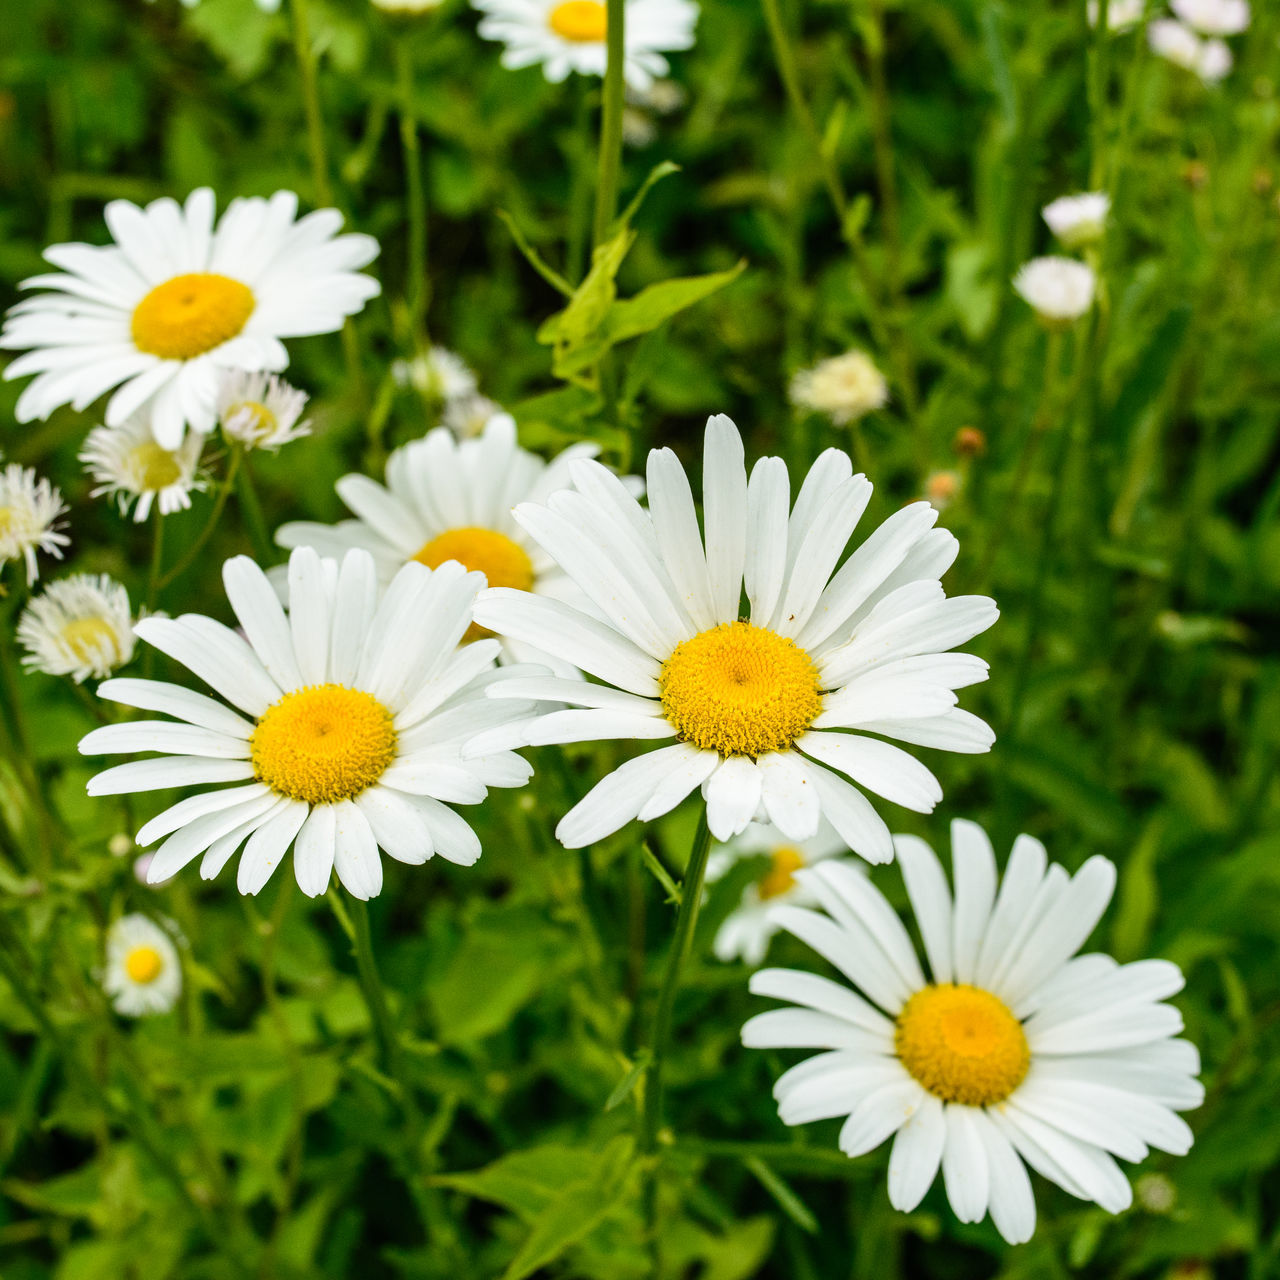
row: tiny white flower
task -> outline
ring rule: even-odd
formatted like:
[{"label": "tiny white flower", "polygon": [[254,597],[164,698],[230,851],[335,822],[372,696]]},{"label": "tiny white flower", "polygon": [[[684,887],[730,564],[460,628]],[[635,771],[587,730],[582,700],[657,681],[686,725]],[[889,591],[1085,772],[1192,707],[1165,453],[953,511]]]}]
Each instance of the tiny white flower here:
[{"label": "tiny white flower", "polygon": [[1073,249],[1095,242],[1102,237],[1112,201],[1106,192],[1091,192],[1059,197],[1044,207],[1041,214],[1052,232],[1065,247]]},{"label": "tiny white flower", "polygon": [[177,951],[169,935],[146,916],[134,913],[120,917],[109,928],[106,941],[106,965],[102,984],[116,1011],[124,1016],[137,1017],[166,1013],[174,1007],[182,991],[182,971]]},{"label": "tiny white flower", "polygon": [[20,559],[25,562],[29,585],[38,578],[37,550],[62,559],[62,548],[69,544],[70,538],[56,530],[55,523],[66,510],[59,490],[32,470],[10,462],[0,474],[0,563]]},{"label": "tiny white flower", "polygon": [[69,675],[79,684],[89,677],[104,678],[131,660],[135,645],[127,588],[106,575],[77,574],[51,583],[26,606],[15,632],[25,651],[23,666],[53,675]]},{"label": "tiny white flower", "polygon": [[134,522],[145,522],[154,504],[162,516],[190,507],[190,492],[205,488],[205,481],[196,474],[205,437],[198,432],[188,432],[176,449],[168,449],[156,441],[148,415],[141,412],[117,426],[98,426],[89,432],[78,458],[97,484],[90,496],[114,497],[122,515],[126,515],[132,506]]},{"label": "tiny white flower", "polygon": [[1060,256],[1047,256],[1034,259],[1023,265],[1015,277],[1013,284],[1015,291],[1033,308],[1045,323],[1053,325],[1067,324],[1083,316],[1093,304],[1096,286],[1096,276],[1088,264]]},{"label": "tiny white flower", "polygon": [[1201,35],[1218,37],[1240,34],[1250,26],[1251,12],[1248,0],[1170,0],[1171,7],[1176,16]]},{"label": "tiny white flower", "polygon": [[823,360],[813,367],[796,373],[789,384],[792,404],[802,409],[827,414],[836,425],[845,425],[883,407],[888,401],[888,387],[885,378],[870,357],[862,351],[852,350],[841,355]]},{"label": "tiny white flower", "polygon": [[1201,51],[1197,70],[1202,80],[1209,84],[1216,84],[1225,78],[1230,72],[1234,64],[1234,59],[1230,49],[1221,39],[1214,38],[1204,42]]},{"label": "tiny white flower", "polygon": [[[1132,27],[1141,21],[1145,10],[1146,0],[1110,0],[1107,12],[1107,26],[1109,31],[1122,31]],[[1100,14],[1100,0],[1088,0],[1088,19],[1091,26],[1097,26]]]},{"label": "tiny white flower", "polygon": [[504,412],[498,404],[479,393],[454,398],[446,402],[443,414],[444,425],[450,429],[459,440],[466,440],[482,435],[489,422]]},{"label": "tiny white flower", "polygon": [[374,7],[391,14],[410,15],[419,15],[431,12],[439,8],[444,0],[370,0]]},{"label": "tiny white flower", "polygon": [[276,376],[260,372],[233,370],[224,374],[219,393],[218,418],[223,435],[248,449],[260,448],[275,452],[286,443],[310,434],[309,422],[298,422],[309,396]]},{"label": "tiny white flower", "polygon": [[475,374],[459,355],[442,347],[432,345],[427,351],[420,353],[411,360],[396,360],[392,366],[392,375],[398,385],[413,388],[421,394],[449,403],[455,399],[471,397],[477,393],[478,383]]},{"label": "tiny white flower", "polygon": [[1151,49],[1159,56],[1179,67],[1194,73],[1207,83],[1217,83],[1230,72],[1233,60],[1230,50],[1221,39],[1203,40],[1189,27],[1174,19],[1160,19],[1150,24],[1147,32]]}]

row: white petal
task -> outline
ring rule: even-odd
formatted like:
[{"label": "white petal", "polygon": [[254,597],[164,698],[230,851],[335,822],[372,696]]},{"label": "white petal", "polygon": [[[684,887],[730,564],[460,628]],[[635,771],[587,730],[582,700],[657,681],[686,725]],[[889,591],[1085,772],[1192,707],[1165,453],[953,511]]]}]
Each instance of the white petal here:
[{"label": "white petal", "polygon": [[721,413],[708,419],[705,436],[703,481],[706,558],[714,616],[720,621],[737,620],[742,590],[746,545],[747,481],[741,436],[731,420]]},{"label": "white petal", "polygon": [[948,1198],[959,1220],[965,1223],[979,1222],[985,1215],[989,1196],[989,1177],[985,1145],[977,1131],[972,1108],[953,1104],[945,1107],[947,1133],[942,1158],[942,1171]]},{"label": "white petal", "polygon": [[744,756],[734,756],[726,759],[702,787],[707,804],[707,819],[712,834],[717,840],[725,841],[741,833],[755,816],[761,800],[762,778],[755,762]]},{"label": "white petal", "polygon": [[333,868],[336,849],[336,815],[331,805],[319,805],[314,807],[297,835],[294,846],[294,861],[295,877],[300,888],[306,896],[314,898],[326,893]]},{"label": "white petal", "polygon": [[333,806],[335,817],[335,857],[334,868],[344,888],[358,899],[367,900],[380,894],[383,882],[383,871],[376,841],[367,820],[354,803],[348,800]]},{"label": "white petal", "polygon": [[301,687],[303,682],[294,651],[291,631],[278,598],[261,568],[246,556],[235,556],[224,563],[222,576],[228,599],[245,633],[267,672],[281,689],[287,692]]},{"label": "white petal", "polygon": [[242,894],[256,895],[267,882],[278,864],[284,857],[311,810],[305,802],[295,801],[288,805],[261,826],[250,836],[239,863],[237,875],[237,887]]},{"label": "white petal", "polygon": [[976,823],[958,819],[952,822],[951,830],[955,884],[955,903],[953,925],[953,961],[955,980],[959,983],[973,983],[978,953],[995,898],[996,870],[993,850],[985,832]]},{"label": "white petal", "polygon": [[952,928],[952,903],[944,871],[936,855],[926,842],[914,836],[900,835],[894,837],[894,844],[913,912],[920,930],[934,983],[947,984],[952,981],[951,946]]},{"label": "white petal", "polygon": [[1034,1233],[1036,1214],[1031,1184],[1024,1165],[1007,1138],[991,1121],[985,1111],[975,1109],[973,1113],[974,1124],[985,1149],[989,1179],[989,1210],[993,1223],[1007,1243],[1018,1244],[1028,1241]]},{"label": "white petal", "polygon": [[942,1157],[947,1131],[943,1105],[937,1097],[926,1094],[922,1104],[897,1133],[891,1153],[888,1172],[888,1196],[893,1207],[902,1212],[910,1212],[917,1207],[936,1177]]}]

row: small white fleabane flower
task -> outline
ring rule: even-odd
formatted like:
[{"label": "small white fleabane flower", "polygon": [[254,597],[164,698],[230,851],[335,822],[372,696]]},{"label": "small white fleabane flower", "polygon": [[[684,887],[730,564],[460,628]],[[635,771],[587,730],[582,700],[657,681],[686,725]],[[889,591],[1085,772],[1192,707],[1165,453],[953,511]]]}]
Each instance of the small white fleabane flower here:
[{"label": "small white fleabane flower", "polygon": [[374,7],[389,14],[412,16],[420,15],[432,12],[441,6],[444,0],[370,0]]},{"label": "small white fleabane flower", "polygon": [[1111,203],[1109,195],[1103,192],[1092,192],[1059,197],[1044,207],[1042,215],[1051,232],[1066,248],[1077,248],[1098,241],[1103,235]]},{"label": "small white fleabane flower", "polygon": [[147,821],[135,839],[144,848],[165,837],[146,873],[151,884],[168,879],[200,854],[203,878],[215,877],[243,844],[236,884],[245,895],[259,892],[292,846],[296,880],[309,897],[324,893],[333,872],[351,895],[365,900],[380,893],[384,875],[379,850],[404,863],[419,865],[435,854],[463,866],[473,864],[482,851],[476,833],[449,805],[480,803],[490,786],[523,786],[532,771],[519,756],[505,752],[462,762],[460,744],[529,707],[485,698],[487,685],[530,668],[492,669],[499,644],[489,639],[459,650],[482,578],[450,563],[433,572],[420,564],[407,564],[380,593],[372,557],[359,549],[332,561],[303,548],[289,558],[287,613],[260,567],[242,556],[223,565],[223,584],[245,637],[208,617],[146,618],[136,625],[137,636],[191,670],[226,702],[171,683],[113,678],[97,688],[102,698],[175,718],[109,725],[89,733],[79,746],[88,755],[157,751],[163,756],[116,766],[89,780],[89,794],[98,796],[227,783],[240,785],[200,792]]},{"label": "small white fleabane flower", "polygon": [[[466,750],[605,739],[669,740],[604,777],[559,823],[556,836],[569,848],[595,843],[632,821],[656,819],[701,787],[711,834],[726,841],[755,820],[769,820],[794,842],[814,837],[824,816],[852,850],[873,862],[892,858],[890,831],[855,783],[917,811],[930,812],[943,793],[937,781],[912,755],[880,738],[971,753],[988,751],[994,736],[981,720],[957,708],[956,689],[987,679],[987,664],[975,656],[945,652],[989,628],[999,613],[986,597],[947,598],[938,580],[954,560],[959,545],[926,503],[911,504],[885,521],[837,568],[873,487],[840,450],[828,450],[814,463],[792,507],[787,467],[780,458],[762,458],[747,477],[739,430],[723,414],[708,421],[703,470],[705,537],[701,535],[688,478],[669,448],[649,454],[649,511],[642,510],[615,474],[581,457],[568,468],[573,488],[515,508],[514,519],[562,568],[590,603],[588,609],[518,591],[489,588],[477,601],[476,622],[503,636],[558,655],[603,683],[563,679],[517,680],[503,686],[514,695],[567,705],[482,736]],[[744,583],[750,615],[740,616]]]},{"label": "small white fleabane flower", "polygon": [[[572,73],[603,76],[606,69],[607,10],[604,0],[472,0],[472,5],[484,15],[479,26],[479,35],[506,45],[501,64],[512,70],[540,63],[548,81],[559,83]],[[691,48],[699,9],[692,0],[625,0],[625,80],[628,87],[642,93],[671,70],[663,53]]]},{"label": "small white fleabane flower", "polygon": [[377,242],[367,235],[338,235],[343,216],[329,208],[298,219],[296,194],[234,199],[214,227],[214,192],[204,187],[191,193],[183,207],[167,197],[140,208],[122,199],[107,204],[104,216],[115,243],[104,247],[68,243],[48,248],[43,256],[61,271],[29,278],[23,286],[43,290],[12,307],[0,336],[0,347],[27,351],[4,369],[5,379],[37,374],[17,401],[17,421],[44,418],[63,403],[80,411],[115,387],[105,409],[105,423],[115,427],[145,407],[156,441],[176,450],[188,428],[206,434],[214,427],[219,376],[227,368],[280,371],[289,360],[281,339],[333,332],[380,290],[377,281],[359,271],[378,254]]},{"label": "small white fleabane flower", "polygon": [[1179,1012],[1163,1002],[1184,986],[1178,966],[1156,959],[1121,965],[1103,954],[1076,955],[1100,919],[1114,890],[1115,866],[1094,856],[1073,876],[1048,860],[1040,841],[1018,836],[1001,884],[987,835],[975,823],[953,822],[954,899],[936,854],[917,837],[896,837],[898,859],[932,974],[927,979],[907,929],[879,890],[843,863],[831,862],[798,874],[826,914],[792,906],[775,907],[776,922],[836,967],[849,984],[803,971],[771,969],[753,975],[750,990],[793,1005],[761,1014],[746,1023],[741,1037],[748,1048],[825,1050],[781,1075],[773,1092],[788,1126],[845,1116],[838,1146],[850,1158],[865,1154],[895,1135],[888,1171],[888,1198],[901,1212],[915,1209],[941,1169],[948,1198],[962,1223],[990,1218],[1009,1243],[1025,1242],[1035,1231],[1035,1204],[1026,1164],[1073,1195],[1117,1214],[1132,1203],[1131,1186],[1113,1157],[1140,1162],[1151,1147],[1177,1155],[1190,1149],[1193,1134],[1176,1112],[1196,1108],[1203,1100],[1197,1049],[1177,1036],[1183,1025]]},{"label": "small white fleabane flower", "polygon": [[467,440],[482,435],[491,420],[499,416],[506,416],[498,404],[480,394],[454,398],[446,403],[443,414],[444,425],[460,440]]},{"label": "small white fleabane flower", "polygon": [[24,609],[15,634],[26,651],[22,661],[26,668],[57,676],[69,675],[79,684],[89,677],[104,678],[131,660],[135,646],[127,588],[106,575],[78,574],[51,583]]},{"label": "small white fleabane flower", "polygon": [[39,576],[37,551],[62,559],[62,548],[69,545],[70,538],[56,530],[57,519],[67,511],[58,489],[31,469],[10,462],[0,474],[0,563],[20,559],[25,563],[28,583],[33,583]]},{"label": "small white fleabane flower", "polygon": [[822,824],[817,835],[805,841],[792,842],[771,824],[751,823],[743,833],[711,854],[707,868],[707,881],[713,884],[744,858],[767,858],[769,862],[758,879],[744,888],[740,903],[724,920],[717,932],[712,947],[717,958],[727,962],[738,960],[754,968],[762,964],[770,941],[779,929],[771,914],[771,908],[783,902],[813,906],[814,899],[795,877],[798,870],[849,852],[845,843],[828,824]]},{"label": "small white fleabane flower", "polygon": [[1234,59],[1230,49],[1221,39],[1214,38],[1205,41],[1202,46],[1197,69],[1202,80],[1208,84],[1216,84],[1225,78],[1233,68]]},{"label": "small white fleabane flower", "polygon": [[168,933],[144,915],[134,913],[120,917],[109,928],[106,941],[106,963],[103,979],[103,987],[117,1013],[130,1017],[138,1017],[167,1013],[175,1006],[182,991],[182,971],[177,951]]},{"label": "small white fleabane flower", "polygon": [[392,375],[398,385],[412,388],[423,395],[448,403],[456,399],[472,397],[477,393],[478,383],[476,375],[461,357],[455,353],[439,346],[432,346],[425,352],[419,354],[411,360],[396,360],[391,367]]},{"label": "small white fleabane flower", "polygon": [[[1111,31],[1121,31],[1129,29],[1141,21],[1146,8],[1146,0],[1110,0],[1107,11],[1107,28]],[[1100,17],[1100,0],[1088,0],[1087,11],[1090,25],[1096,27]]]},{"label": "small white fleabane flower", "polygon": [[308,395],[273,374],[235,370],[223,374],[218,401],[218,422],[224,436],[248,449],[257,448],[275,451],[285,444],[310,434],[310,423],[299,420],[308,400]]},{"label": "small white fleabane flower", "polygon": [[1093,303],[1096,287],[1096,277],[1091,267],[1077,260],[1059,256],[1047,256],[1031,260],[1021,267],[1013,282],[1014,290],[1033,308],[1044,323],[1053,326],[1068,325],[1088,312]]},{"label": "small white fleabane flower", "polygon": [[1151,49],[1159,56],[1179,67],[1194,73],[1206,83],[1217,83],[1229,73],[1234,62],[1229,47],[1220,39],[1202,40],[1192,29],[1176,19],[1161,19],[1151,23],[1148,29],[1148,37]]},{"label": "small white fleabane flower", "polygon": [[885,378],[866,353],[856,350],[821,361],[815,367],[796,373],[790,384],[790,397],[793,405],[805,410],[824,413],[837,425],[845,425],[883,407],[888,401],[888,387]]},{"label": "small white fleabane flower", "polygon": [[1243,32],[1250,26],[1251,12],[1248,0],[1170,0],[1171,8],[1176,16],[1201,35],[1216,37],[1235,35]]},{"label": "small white fleabane flower", "polygon": [[190,492],[205,488],[206,481],[197,474],[205,436],[189,431],[175,450],[166,448],[156,441],[149,418],[142,412],[116,427],[101,425],[90,431],[78,456],[96,484],[90,496],[114,498],[122,515],[127,515],[132,507],[134,522],[145,522],[154,505],[162,516],[190,508]]}]

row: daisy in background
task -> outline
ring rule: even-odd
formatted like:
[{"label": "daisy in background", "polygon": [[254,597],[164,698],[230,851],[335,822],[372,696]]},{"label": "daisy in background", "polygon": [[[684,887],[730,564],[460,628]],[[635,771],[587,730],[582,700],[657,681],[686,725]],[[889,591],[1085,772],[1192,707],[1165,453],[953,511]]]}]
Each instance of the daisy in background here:
[{"label": "daisy in background", "polygon": [[1049,328],[1066,328],[1087,313],[1093,304],[1096,288],[1096,275],[1091,267],[1074,259],[1058,256],[1046,256],[1031,260],[1020,268],[1013,281],[1013,288],[1036,312],[1042,323]]},{"label": "daisy in background", "polygon": [[1228,46],[1220,39],[1202,40],[1190,27],[1175,19],[1159,19],[1148,26],[1148,39],[1152,51],[1169,62],[1195,74],[1205,83],[1214,84],[1225,78],[1232,68],[1233,57]]},{"label": "daisy in background", "polygon": [[106,964],[103,976],[103,987],[117,1013],[130,1017],[137,1017],[167,1013],[175,1006],[182,992],[182,972],[177,950],[168,934],[146,916],[134,913],[120,917],[109,928],[106,940]]},{"label": "daisy in background", "polygon": [[459,440],[467,440],[482,435],[491,420],[504,414],[502,408],[495,402],[480,394],[456,398],[446,403],[443,413],[443,422]]},{"label": "daisy in background", "polygon": [[[1107,28],[1111,31],[1123,31],[1131,28],[1141,22],[1145,11],[1146,0],[1110,0],[1107,10]],[[1088,0],[1087,10],[1089,25],[1096,27],[1100,17],[1100,0]]]},{"label": "daisy in background", "polygon": [[89,755],[156,751],[162,756],[109,768],[89,781],[89,795],[112,795],[194,786],[203,790],[147,821],[135,839],[143,849],[165,836],[146,872],[151,883],[166,880],[202,853],[201,875],[213,879],[243,844],[236,884],[244,894],[257,894],[292,846],[295,878],[309,897],[325,893],[332,872],[357,899],[376,897],[384,881],[379,849],[401,862],[419,865],[435,854],[460,865],[472,865],[482,850],[473,830],[449,805],[479,803],[490,786],[521,786],[532,772],[520,757],[507,752],[462,762],[459,744],[522,710],[522,704],[488,700],[483,690],[505,674],[492,669],[499,644],[489,639],[459,650],[482,578],[451,563],[434,572],[417,563],[406,566],[379,592],[373,557],[360,550],[326,562],[305,548],[289,558],[287,613],[260,568],[244,556],[227,561],[222,570],[228,598],[246,637],[206,616],[150,617],[136,624],[136,635],[193,672],[225,702],[168,682],[112,678],[97,689],[108,700],[174,717],[103,726],[81,740],[80,751]]},{"label": "daisy in background", "polygon": [[[667,742],[607,775],[559,824],[556,836],[569,848],[601,840],[634,819],[656,819],[701,787],[711,834],[723,842],[765,818],[793,841],[809,840],[825,817],[848,847],[872,862],[888,861],[894,852],[888,829],[859,786],[917,811],[930,812],[943,793],[929,769],[883,738],[962,752],[986,752],[994,739],[984,722],[957,708],[954,690],[986,679],[987,664],[974,656],[945,652],[987,629],[998,616],[994,602],[984,597],[947,598],[938,580],[954,560],[959,545],[927,503],[914,503],[886,520],[836,569],[873,489],[841,450],[827,450],[810,470],[792,506],[787,465],[779,458],[761,458],[747,478],[739,430],[723,414],[708,421],[703,467],[704,535],[685,472],[669,448],[649,454],[647,512],[608,469],[580,457],[568,467],[574,488],[516,508],[514,518],[588,598],[593,611],[523,592],[490,587],[477,602],[476,621],[500,635],[557,654],[602,683],[543,678],[514,680],[489,692],[568,704],[481,736],[468,750],[607,739]],[[750,615],[740,616],[744,583]]]},{"label": "daisy in background", "polygon": [[106,575],[78,574],[50,583],[24,610],[17,625],[17,639],[26,651],[22,661],[25,668],[57,676],[70,675],[77,684],[90,677],[104,678],[131,660],[136,646],[127,588]]},{"label": "daisy in background", "polygon": [[105,247],[66,243],[46,249],[44,257],[61,271],[29,278],[23,286],[43,290],[12,307],[0,336],[0,347],[27,351],[5,368],[5,379],[37,375],[17,401],[16,417],[21,423],[46,416],[65,403],[80,411],[114,388],[104,413],[107,426],[119,426],[145,406],[157,443],[177,450],[187,429],[207,434],[215,424],[220,374],[227,369],[280,371],[289,360],[281,339],[332,332],[380,291],[376,280],[359,272],[378,254],[377,242],[366,235],[337,235],[343,219],[335,209],[319,210],[297,220],[297,196],[290,192],[233,200],[216,226],[214,192],[204,187],[189,194],[184,207],[165,197],[141,208],[121,199],[106,205],[105,220],[115,243]]},{"label": "daisy in background", "polygon": [[308,395],[276,376],[263,373],[235,370],[224,373],[219,390],[217,412],[218,424],[223,436],[247,449],[259,448],[274,452],[285,444],[310,434],[310,422],[299,420],[308,400]]},{"label": "daisy in background", "polygon": [[11,462],[0,473],[0,564],[21,559],[26,565],[28,585],[37,580],[39,573],[37,551],[62,559],[62,548],[70,544],[70,538],[57,530],[57,520],[67,511],[59,490],[33,470]]},{"label": "daisy in background", "polygon": [[843,426],[885,406],[889,397],[888,385],[883,375],[865,352],[855,350],[820,362],[812,368],[796,373],[791,381],[789,391],[791,403],[799,409],[826,414],[836,425]]},{"label": "daisy in background", "polygon": [[442,347],[431,346],[410,360],[396,360],[391,367],[392,377],[400,387],[410,387],[427,397],[448,403],[454,400],[472,397],[478,392],[478,380],[476,374],[459,355]]},{"label": "daisy in background", "polygon": [[772,917],[771,908],[783,902],[799,905],[813,905],[814,900],[796,877],[798,870],[849,852],[844,842],[827,823],[821,825],[818,834],[805,841],[791,842],[776,828],[766,823],[752,823],[738,836],[709,856],[706,879],[710,884],[722,878],[741,860],[767,858],[768,864],[757,880],[744,888],[739,905],[725,918],[716,934],[712,948],[717,958],[726,962],[738,960],[753,968],[762,964],[769,945],[778,928]]},{"label": "daisy in background", "polygon": [[153,435],[151,422],[146,413],[135,414],[116,427],[101,425],[90,431],[78,456],[96,485],[90,496],[114,498],[122,516],[132,511],[134,522],[145,522],[154,505],[162,517],[191,507],[190,493],[206,488],[206,480],[197,473],[205,439],[202,433],[188,432],[174,449],[163,447]]},{"label": "daisy in background", "polygon": [[1251,11],[1248,0],[1170,0],[1171,9],[1179,19],[1202,36],[1219,37],[1241,34],[1250,27]]},{"label": "daisy in background", "polygon": [[1090,858],[1073,877],[1048,859],[1040,841],[1019,836],[1000,885],[991,846],[980,826],[959,820],[952,825],[955,897],[930,846],[915,837],[897,836],[898,858],[932,975],[927,979],[907,930],[879,890],[844,864],[829,863],[798,874],[827,914],[791,906],[776,908],[777,923],[835,966],[851,985],[803,971],[768,969],[752,975],[750,990],[792,1005],[753,1017],[741,1032],[746,1047],[825,1050],[783,1073],[774,1087],[781,1118],[788,1126],[845,1116],[838,1146],[850,1158],[865,1154],[896,1134],[887,1172],[892,1206],[907,1213],[917,1206],[941,1169],[948,1198],[961,1222],[978,1222],[988,1214],[1009,1243],[1026,1242],[1035,1230],[1035,1206],[1026,1164],[1073,1195],[1117,1214],[1131,1203],[1132,1189],[1113,1157],[1139,1162],[1151,1148],[1182,1155],[1192,1146],[1192,1132],[1177,1114],[1202,1102],[1197,1050],[1176,1036],[1184,1024],[1178,1010],[1162,1002],[1184,986],[1178,967],[1160,959],[1120,965],[1105,954],[1075,955],[1096,926],[1114,892],[1115,866],[1103,857]]},{"label": "daisy in background", "polygon": [[1104,192],[1091,192],[1059,197],[1044,207],[1042,213],[1045,222],[1056,238],[1067,248],[1076,249],[1097,242],[1103,236],[1111,204],[1110,196]]},{"label": "daisy in background", "polygon": [[[540,63],[548,81],[559,84],[572,72],[603,77],[606,69],[607,10],[603,0],[472,0],[472,5],[484,15],[478,27],[481,37],[505,44],[502,65],[513,70]],[[671,68],[663,53],[691,48],[699,9],[692,0],[625,0],[625,85],[644,93],[656,79],[666,76]]]}]

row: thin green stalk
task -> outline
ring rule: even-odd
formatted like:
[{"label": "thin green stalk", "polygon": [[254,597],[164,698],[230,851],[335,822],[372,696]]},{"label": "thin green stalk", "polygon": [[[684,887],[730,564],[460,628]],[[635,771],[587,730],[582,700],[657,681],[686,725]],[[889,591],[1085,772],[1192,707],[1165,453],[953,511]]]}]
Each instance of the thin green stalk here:
[{"label": "thin green stalk", "polygon": [[234,485],[241,458],[241,449],[235,448],[230,453],[226,473],[216,495],[207,520],[197,537],[179,561],[161,576],[156,589],[162,591],[191,567],[194,563],[218,524],[222,513]]},{"label": "thin green stalk", "polygon": [[[262,507],[252,477],[246,453],[235,479],[239,507],[256,557],[264,567],[276,558],[276,551],[267,530]],[[240,446],[236,446],[237,452],[243,452]]]},{"label": "thin green stalk", "polygon": [[149,569],[146,599],[148,612],[154,612],[157,604],[157,600],[163,573],[164,536],[165,520],[158,504],[153,509],[152,552]]},{"label": "thin green stalk", "polygon": [[420,137],[413,105],[414,73],[410,40],[402,36],[394,41],[399,103],[400,136],[404,160],[408,229],[406,300],[412,338],[416,348],[426,347],[425,318],[429,300],[429,286],[427,278],[427,213],[422,171]]},{"label": "thin green stalk", "polygon": [[607,0],[607,66],[604,81],[597,184],[593,231],[593,242],[597,247],[606,240],[616,212],[622,149],[622,129],[625,82],[625,0]]},{"label": "thin green stalk", "polygon": [[368,907],[364,900],[351,899],[348,910],[353,927],[353,948],[359,981],[371,1018],[380,1061],[386,1075],[396,1082],[403,1093],[408,1094],[407,1086],[403,1078],[403,1059],[400,1043],[393,1024],[373,950]]},{"label": "thin green stalk", "polygon": [[750,1159],[763,1160],[771,1164],[786,1165],[816,1176],[846,1178],[859,1176],[860,1165],[837,1151],[820,1148],[802,1146],[797,1144],[681,1138],[675,1144],[676,1150],[706,1157],[731,1159],[745,1161]]}]

